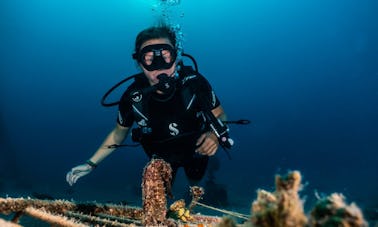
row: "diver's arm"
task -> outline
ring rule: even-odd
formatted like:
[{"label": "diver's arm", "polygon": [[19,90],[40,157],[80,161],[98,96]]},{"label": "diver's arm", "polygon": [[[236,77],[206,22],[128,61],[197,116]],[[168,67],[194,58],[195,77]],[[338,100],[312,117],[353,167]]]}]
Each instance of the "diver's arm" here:
[{"label": "diver's arm", "polygon": [[89,160],[85,163],[77,166],[71,169],[66,175],[66,180],[71,186],[76,183],[78,179],[88,174],[105,158],[112,153],[116,149],[110,145],[118,145],[122,143],[126,137],[129,130],[129,127],[124,127],[118,124],[113,130],[112,130],[99,148]]},{"label": "diver's arm", "polygon": [[104,159],[112,153],[116,148],[108,146],[115,145],[120,145],[125,139],[128,133],[129,129],[129,127],[125,127],[118,124],[117,124],[115,128],[111,131],[102,144],[89,160],[91,162],[96,165],[98,164]]},{"label": "diver's arm", "polygon": [[[214,132],[207,132],[203,134],[202,134],[198,140],[197,141],[196,145],[199,146],[196,150],[196,152],[201,153],[199,154],[211,156],[215,154],[219,146],[219,142],[217,137]],[[218,106],[212,110],[212,112],[216,118],[220,119],[222,121],[226,121],[227,117],[222,106]]]},{"label": "diver's arm", "polygon": [[219,106],[213,109],[212,112],[214,116],[222,121],[227,121],[227,116],[224,111],[223,107],[220,104]]}]

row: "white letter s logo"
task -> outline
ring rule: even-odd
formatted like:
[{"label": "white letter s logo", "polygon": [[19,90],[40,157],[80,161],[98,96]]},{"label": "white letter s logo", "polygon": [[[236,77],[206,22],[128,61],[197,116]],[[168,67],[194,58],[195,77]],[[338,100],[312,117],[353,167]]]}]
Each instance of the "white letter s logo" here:
[{"label": "white letter s logo", "polygon": [[173,136],[175,136],[179,134],[179,130],[177,128],[178,125],[176,123],[173,123],[169,124],[170,135],[171,134]]}]

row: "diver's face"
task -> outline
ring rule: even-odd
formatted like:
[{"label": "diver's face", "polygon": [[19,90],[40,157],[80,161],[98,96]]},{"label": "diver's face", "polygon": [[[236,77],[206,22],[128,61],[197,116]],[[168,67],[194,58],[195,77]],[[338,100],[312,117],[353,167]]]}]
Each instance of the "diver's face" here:
[{"label": "diver's face", "polygon": [[[156,84],[160,81],[157,77],[157,76],[163,73],[167,74],[169,77],[173,77],[176,69],[176,62],[174,62],[174,64],[168,69],[159,69],[151,71],[149,71],[142,65],[144,64],[139,63],[139,65],[143,71],[147,78],[151,86]],[[141,45],[140,50],[147,46],[159,44],[167,44],[171,46],[174,48],[172,44],[169,40],[170,39],[162,38],[157,38],[159,39],[154,39],[148,40]],[[153,53],[146,53],[145,58],[146,63],[149,63],[153,57]],[[166,53],[163,49],[161,53],[163,58],[166,61],[170,61],[170,57],[167,52]]]}]

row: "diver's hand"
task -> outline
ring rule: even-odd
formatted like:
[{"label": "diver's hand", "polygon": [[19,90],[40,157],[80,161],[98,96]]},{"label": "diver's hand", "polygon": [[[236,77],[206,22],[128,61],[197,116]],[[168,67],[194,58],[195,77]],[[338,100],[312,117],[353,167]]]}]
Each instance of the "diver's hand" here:
[{"label": "diver's hand", "polygon": [[71,169],[72,170],[68,172],[66,176],[66,180],[69,184],[71,186],[81,177],[82,177],[90,173],[90,172],[95,168],[90,165],[86,163],[85,164],[79,165]]},{"label": "diver's hand", "polygon": [[203,134],[202,134],[197,141],[196,146],[198,146],[196,150],[196,152],[201,154],[211,156],[215,154],[219,146],[219,144],[218,140],[216,136],[213,132],[207,132]]}]

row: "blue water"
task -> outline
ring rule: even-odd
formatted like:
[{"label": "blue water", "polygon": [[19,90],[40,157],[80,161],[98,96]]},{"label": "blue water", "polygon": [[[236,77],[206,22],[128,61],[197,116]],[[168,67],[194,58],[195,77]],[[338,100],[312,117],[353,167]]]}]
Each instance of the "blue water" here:
[{"label": "blue water", "polygon": [[[162,12],[153,0],[124,1],[62,0],[3,0],[0,4],[0,100],[1,104],[0,125],[0,196],[26,196],[35,193],[45,193],[57,198],[105,201],[126,201],[134,205],[140,205],[140,187],[142,171],[147,159],[140,147],[120,149],[102,163],[93,173],[82,179],[71,189],[65,181],[65,175],[68,170],[88,159],[115,124],[117,108],[102,108],[99,102],[105,91],[118,81],[139,71],[131,58],[135,36],[141,30],[153,24],[161,14],[170,15],[172,21],[181,25],[184,36],[184,51],[196,57],[200,70],[212,84],[231,120],[246,118],[253,122],[247,126],[231,126],[231,134],[236,143],[231,153],[231,161],[221,149],[216,155],[221,167],[215,173],[216,183],[227,189],[229,204],[226,208],[249,214],[250,204],[254,199],[258,188],[274,190],[274,174],[283,174],[290,170],[300,170],[304,176],[301,196],[306,199],[306,209],[314,204],[315,192],[326,195],[333,192],[343,193],[350,202],[355,202],[371,215],[377,215],[378,201],[378,22],[377,14],[378,4],[376,0],[304,1],[287,0],[219,1],[182,0],[178,6],[172,6]],[[188,189],[184,174],[180,171],[173,189],[177,199],[183,196]]]}]

